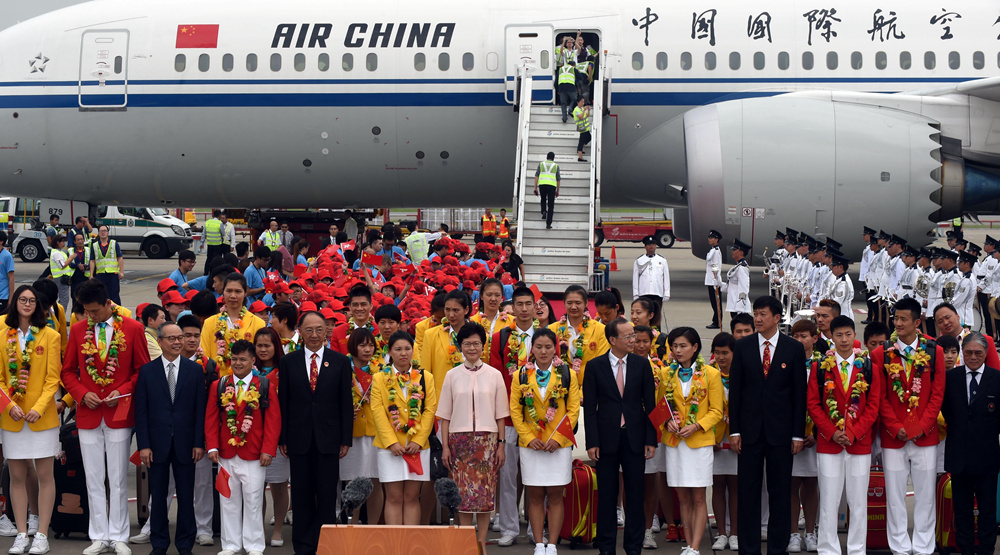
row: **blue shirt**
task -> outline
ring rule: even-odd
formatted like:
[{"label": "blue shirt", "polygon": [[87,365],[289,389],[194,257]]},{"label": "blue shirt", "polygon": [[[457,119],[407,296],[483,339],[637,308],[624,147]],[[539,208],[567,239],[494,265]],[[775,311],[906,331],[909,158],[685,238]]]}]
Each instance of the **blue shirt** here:
[{"label": "blue shirt", "polygon": [[[245,275],[247,281],[248,289],[259,289],[264,288],[264,283],[263,279],[265,274],[265,270],[256,268],[252,265],[246,268]],[[259,300],[263,297],[263,293],[249,296],[252,300]]]},{"label": "blue shirt", "polygon": [[202,276],[189,281],[190,290],[205,291],[208,287],[208,276]]},{"label": "blue shirt", "polygon": [[377,255],[382,256],[387,254],[391,254],[394,260],[398,257],[402,257],[403,259],[407,259],[405,252],[401,247],[397,246],[393,246],[391,252],[384,248],[376,253]]},{"label": "blue shirt", "polygon": [[14,272],[15,268],[14,260],[11,253],[6,249],[0,249],[0,270],[2,270],[2,279],[0,279],[0,299],[5,300],[9,300],[11,292],[9,288],[9,282],[8,275],[10,272]]},{"label": "blue shirt", "polygon": [[304,265],[308,266],[308,259],[304,256],[300,254],[299,254],[296,260],[296,265]]},{"label": "blue shirt", "polygon": [[188,281],[186,275],[182,274],[179,268],[171,273],[169,277],[181,290],[181,295],[188,291],[182,286]]}]

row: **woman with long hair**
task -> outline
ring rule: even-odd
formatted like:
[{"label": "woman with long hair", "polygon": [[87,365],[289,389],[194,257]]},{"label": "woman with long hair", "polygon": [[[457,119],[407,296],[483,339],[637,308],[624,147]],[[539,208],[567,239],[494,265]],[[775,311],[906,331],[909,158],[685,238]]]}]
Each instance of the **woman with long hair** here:
[{"label": "woman with long hair", "polygon": [[309,265],[308,256],[310,248],[307,240],[301,239],[293,245],[292,257],[295,265]]},{"label": "woman with long hair", "polygon": [[486,336],[484,348],[484,353],[490,353],[491,341],[494,334],[504,327],[509,325],[514,319],[511,315],[503,313],[500,308],[504,298],[503,283],[497,278],[487,278],[481,283],[479,291],[479,312],[472,316],[471,321],[482,325]]},{"label": "woman with long hair", "polygon": [[[274,508],[273,528],[270,543],[273,548],[283,546],[282,530],[290,504],[288,486],[289,488],[290,468],[289,459],[283,455],[279,448],[271,464],[265,470],[265,483],[270,486],[271,498]],[[283,353],[280,338],[273,328],[268,327],[257,330],[254,337],[255,355],[254,375],[265,377],[278,388],[278,370]],[[264,504],[264,510],[266,514],[266,498]]]},{"label": "woman with long hair", "polygon": [[[382,487],[378,479],[377,449],[374,445],[376,429],[370,401],[373,376],[382,371],[381,357],[376,356],[376,339],[371,330],[366,327],[358,327],[349,336],[347,347],[352,366],[352,393],[354,417],[353,436],[353,445],[346,456],[340,461],[340,477],[342,481],[348,481],[358,478],[368,478],[372,480],[373,489],[366,502],[368,525],[378,524],[382,514],[384,499]],[[359,524],[359,510],[353,514],[353,523]]]},{"label": "woman with long hair", "polygon": [[551,302],[543,296],[536,303],[536,310],[535,315],[539,323],[539,328],[546,328],[557,320]]}]

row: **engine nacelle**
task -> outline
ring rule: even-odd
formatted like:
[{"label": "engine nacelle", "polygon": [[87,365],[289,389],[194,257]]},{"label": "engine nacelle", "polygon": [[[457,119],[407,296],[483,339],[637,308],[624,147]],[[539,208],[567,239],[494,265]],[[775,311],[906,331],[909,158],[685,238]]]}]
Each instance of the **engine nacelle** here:
[{"label": "engine nacelle", "polygon": [[923,244],[934,224],[928,217],[941,207],[931,199],[940,188],[940,146],[933,120],[916,114],[890,109],[818,99],[780,96],[724,102],[691,110],[683,116],[688,201],[694,254],[703,257],[707,250],[706,237],[710,229],[718,229],[728,242],[737,237],[752,245],[756,263],[765,247],[772,250],[775,230],[791,227],[821,240],[831,236],[844,243],[844,252],[856,260],[860,257],[863,224],[903,236],[917,244]]}]

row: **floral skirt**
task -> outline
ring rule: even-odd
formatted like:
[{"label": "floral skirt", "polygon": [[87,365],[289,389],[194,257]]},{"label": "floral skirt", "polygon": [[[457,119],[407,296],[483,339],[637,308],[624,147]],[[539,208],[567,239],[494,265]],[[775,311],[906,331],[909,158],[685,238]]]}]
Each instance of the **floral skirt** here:
[{"label": "floral skirt", "polygon": [[498,444],[496,434],[488,432],[458,432],[449,434],[449,447],[451,454],[451,476],[463,494],[463,499],[458,508],[459,512],[474,513],[493,511],[498,474],[498,470],[494,462]]}]

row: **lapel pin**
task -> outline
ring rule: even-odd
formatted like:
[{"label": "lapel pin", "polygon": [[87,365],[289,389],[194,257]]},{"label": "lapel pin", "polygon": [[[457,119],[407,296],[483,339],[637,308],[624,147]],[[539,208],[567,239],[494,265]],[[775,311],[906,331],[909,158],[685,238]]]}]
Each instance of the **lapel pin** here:
[{"label": "lapel pin", "polygon": [[329,362],[324,362],[323,365],[324,369],[325,368],[329,366]]},{"label": "lapel pin", "polygon": [[786,368],[786,363],[782,363],[781,366],[782,369]]}]

